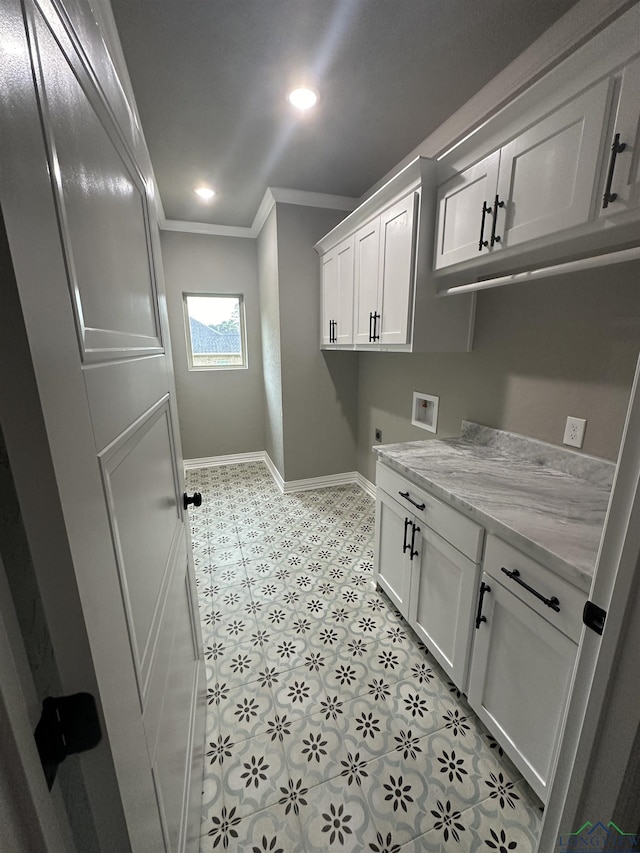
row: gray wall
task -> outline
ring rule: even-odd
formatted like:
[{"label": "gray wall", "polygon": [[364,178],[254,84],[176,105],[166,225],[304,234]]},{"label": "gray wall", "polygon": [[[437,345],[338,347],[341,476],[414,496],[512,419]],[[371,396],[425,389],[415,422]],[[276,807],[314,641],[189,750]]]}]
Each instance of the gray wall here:
[{"label": "gray wall", "polygon": [[355,470],[356,458],[357,386],[357,355],[353,353],[322,353],[319,348],[320,318],[319,258],[312,246],[345,217],[345,212],[278,203],[276,207],[280,304],[280,326],[283,418],[284,422],[284,479],[288,481],[322,476]]},{"label": "gray wall", "polygon": [[[462,418],[531,436],[555,444],[561,444],[567,415],[588,419],[583,452],[614,460],[617,454],[640,345],[640,264],[627,264],[524,285],[489,290],[478,294],[474,349],[471,353],[426,355],[368,353],[359,355],[358,470],[372,482],[375,476],[374,428],[383,429],[383,443],[444,437],[458,434]],[[441,396],[437,436],[409,424],[413,390]]]},{"label": "gray wall", "polygon": [[[264,450],[265,445],[260,316],[255,240],[173,232],[161,232],[161,239],[182,446],[185,459],[198,458]],[[182,296],[183,292],[226,293],[244,293],[247,331],[248,368],[235,370],[189,371],[188,367]]]},{"label": "gray wall", "polygon": [[284,476],[284,451],[280,332],[280,306],[276,210],[274,206],[258,236],[257,245],[258,273],[260,300],[264,395],[265,405],[265,443],[264,448],[281,475]]}]

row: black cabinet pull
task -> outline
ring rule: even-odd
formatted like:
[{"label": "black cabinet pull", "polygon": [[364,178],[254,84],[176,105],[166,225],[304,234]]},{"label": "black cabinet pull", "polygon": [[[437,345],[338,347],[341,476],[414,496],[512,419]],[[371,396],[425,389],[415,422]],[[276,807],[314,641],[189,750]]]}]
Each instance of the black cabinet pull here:
[{"label": "black cabinet pull", "polygon": [[202,502],[202,498],[201,493],[195,492],[193,496],[189,497],[186,492],[183,495],[183,506],[185,511],[191,503],[195,507],[201,506]]},{"label": "black cabinet pull", "polygon": [[412,534],[410,548],[410,558],[412,562],[415,555],[416,557],[419,552],[414,549],[416,532],[420,532],[420,527],[412,523]]},{"label": "black cabinet pull", "polygon": [[499,200],[499,195],[496,194],[493,209],[493,214],[491,236],[490,242],[490,246],[493,247],[495,243],[501,243],[501,237],[494,232],[496,232],[498,209],[505,207],[505,202]]},{"label": "black cabinet pull", "polygon": [[404,526],[403,549],[404,554],[411,546],[407,542],[407,529],[412,523],[409,518],[405,518]]},{"label": "black cabinet pull", "polygon": [[333,320],[333,343],[337,343],[337,321]]},{"label": "black cabinet pull", "polygon": [[603,200],[602,208],[606,209],[610,202],[617,200],[617,193],[612,193],[611,189],[614,173],[617,155],[626,149],[626,143],[620,143],[620,134],[616,132],[611,149],[611,154],[607,179]]},{"label": "black cabinet pull", "polygon": [[479,241],[479,251],[488,246],[488,241],[484,239],[484,233],[486,214],[492,212],[491,207],[487,206],[486,199],[483,203],[481,223],[481,229]]},{"label": "black cabinet pull", "polygon": [[373,312],[370,312],[369,319],[369,342],[373,342],[373,333],[372,331],[374,315]]},{"label": "black cabinet pull", "polygon": [[410,496],[408,491],[406,492],[399,491],[399,495],[411,503],[415,507],[422,512],[426,507],[425,503],[420,504],[416,503]]},{"label": "black cabinet pull", "polygon": [[379,340],[379,335],[377,332],[378,321],[382,315],[374,311],[373,318],[374,323],[373,328],[373,335],[372,339],[374,342]]},{"label": "black cabinet pull", "polygon": [[555,596],[547,598],[522,580],[520,576],[520,572],[516,569],[511,571],[501,566],[501,571],[518,584],[524,588],[547,606],[557,612],[560,612],[559,599]]},{"label": "black cabinet pull", "polygon": [[487,621],[486,617],[482,613],[483,601],[485,592],[490,592],[491,590],[490,586],[482,582],[480,587],[477,614],[475,624],[476,629],[479,629],[481,623]]}]

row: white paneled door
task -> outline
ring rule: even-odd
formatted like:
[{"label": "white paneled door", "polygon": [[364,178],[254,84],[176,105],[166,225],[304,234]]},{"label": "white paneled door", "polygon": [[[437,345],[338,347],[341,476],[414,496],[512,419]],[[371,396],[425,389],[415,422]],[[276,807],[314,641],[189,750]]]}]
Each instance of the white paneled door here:
[{"label": "white paneled door", "polygon": [[[199,708],[203,675],[192,562],[182,500],[183,482],[156,226],[150,211],[146,153],[126,103],[97,28],[88,27],[89,3],[75,2],[68,18],[51,2],[3,2],[0,74],[1,200],[71,555],[74,578],[82,608],[82,626],[69,619],[69,648],[55,650],[61,655],[73,653],[73,636],[86,632],[98,686],[106,737],[113,759],[131,850],[141,852],[198,849],[201,764],[194,760],[202,742]],[[94,34],[80,43],[74,28]]]}]

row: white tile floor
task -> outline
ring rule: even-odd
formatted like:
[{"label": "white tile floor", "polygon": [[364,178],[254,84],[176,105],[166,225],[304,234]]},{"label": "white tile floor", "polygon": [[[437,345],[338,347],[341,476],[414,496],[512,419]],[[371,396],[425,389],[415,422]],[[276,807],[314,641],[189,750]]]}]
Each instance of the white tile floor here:
[{"label": "white tile floor", "polygon": [[201,851],[224,850],[246,853],[313,853],[327,850],[406,853],[455,850],[532,853],[541,817],[539,802],[441,670],[372,581],[373,501],[356,485],[281,495],[262,463],[206,468],[187,472],[188,488],[202,491],[203,506],[190,512],[205,649],[208,691]]}]

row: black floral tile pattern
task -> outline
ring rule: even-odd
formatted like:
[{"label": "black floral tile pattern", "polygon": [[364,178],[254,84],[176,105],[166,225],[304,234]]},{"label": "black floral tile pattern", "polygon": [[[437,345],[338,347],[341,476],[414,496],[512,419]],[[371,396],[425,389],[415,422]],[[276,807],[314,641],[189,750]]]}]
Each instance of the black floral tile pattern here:
[{"label": "black floral tile pattern", "polygon": [[312,853],[331,850],[370,853],[417,853],[421,851],[507,851],[533,853],[540,824],[539,803],[491,736],[484,729],[459,693],[373,582],[374,502],[355,485],[281,495],[262,462],[188,471],[187,486],[201,491],[204,504],[190,515],[208,686],[201,850],[252,853]]}]

